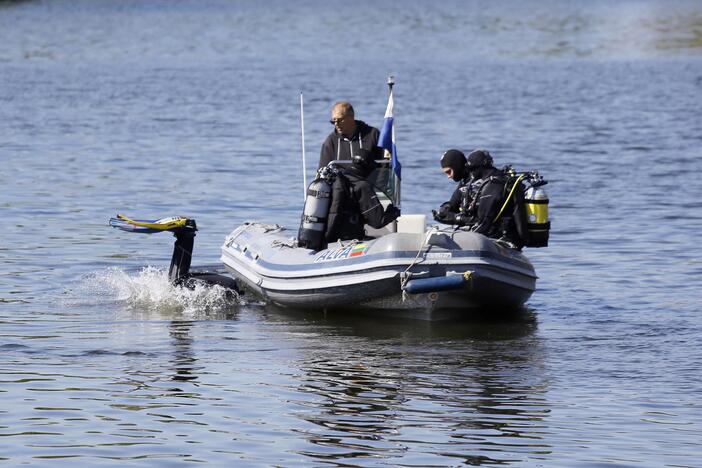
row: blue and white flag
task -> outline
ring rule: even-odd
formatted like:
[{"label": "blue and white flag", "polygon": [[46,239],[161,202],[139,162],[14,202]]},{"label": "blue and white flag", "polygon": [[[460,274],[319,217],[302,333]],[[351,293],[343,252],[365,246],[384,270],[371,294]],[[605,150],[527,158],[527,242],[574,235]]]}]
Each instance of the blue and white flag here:
[{"label": "blue and white flag", "polygon": [[390,159],[392,172],[391,175],[391,185],[393,188],[393,204],[399,207],[400,203],[400,193],[401,165],[398,159],[395,142],[394,121],[394,106],[393,91],[391,86],[385,115],[383,125],[380,133],[378,146],[384,149],[385,154],[385,158]]}]

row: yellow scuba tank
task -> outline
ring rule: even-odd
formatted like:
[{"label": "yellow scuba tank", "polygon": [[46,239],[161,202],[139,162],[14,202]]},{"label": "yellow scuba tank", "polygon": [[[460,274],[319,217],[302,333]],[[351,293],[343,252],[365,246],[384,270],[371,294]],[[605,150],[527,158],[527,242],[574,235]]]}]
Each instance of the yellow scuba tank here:
[{"label": "yellow scuba tank", "polygon": [[541,187],[546,182],[540,181],[541,183],[532,184],[526,191],[524,199],[527,219],[527,228],[529,235],[529,239],[526,245],[529,247],[547,247],[548,243],[550,228],[550,223],[548,209],[549,200],[545,190]]}]

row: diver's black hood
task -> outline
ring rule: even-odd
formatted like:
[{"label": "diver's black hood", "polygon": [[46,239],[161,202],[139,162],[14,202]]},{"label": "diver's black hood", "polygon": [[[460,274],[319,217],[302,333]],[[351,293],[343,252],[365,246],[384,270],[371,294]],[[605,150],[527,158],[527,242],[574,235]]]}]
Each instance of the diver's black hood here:
[{"label": "diver's black hood", "polygon": [[467,158],[465,166],[466,175],[469,175],[476,179],[481,179],[488,175],[491,175],[494,169],[492,156],[490,154],[487,150],[478,149],[471,152]]},{"label": "diver's black hood", "polygon": [[466,157],[460,150],[450,149],[443,154],[441,160],[441,167],[443,168],[450,167],[453,171],[452,179],[456,182],[458,182],[467,176],[465,169],[466,161]]}]

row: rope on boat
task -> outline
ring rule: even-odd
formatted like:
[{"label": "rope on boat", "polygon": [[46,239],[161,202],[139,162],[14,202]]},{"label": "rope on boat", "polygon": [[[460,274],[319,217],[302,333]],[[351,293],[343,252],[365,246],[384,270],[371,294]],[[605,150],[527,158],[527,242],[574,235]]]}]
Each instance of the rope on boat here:
[{"label": "rope on boat", "polygon": [[346,241],[338,240],[336,242],[335,248],[343,248],[360,243],[364,242],[363,241],[358,239],[351,239]]},{"label": "rope on boat", "polygon": [[277,224],[272,224],[274,225],[262,223],[254,220],[246,221],[242,223],[248,227],[240,231],[242,232],[250,227],[255,226],[259,227],[266,233],[280,230],[284,230],[284,228]]},{"label": "rope on boat", "polygon": [[293,239],[283,240],[279,240],[277,239],[272,241],[271,246],[272,247],[281,247],[296,248],[297,244],[295,240]]},{"label": "rope on boat", "polygon": [[439,230],[438,226],[432,226],[428,231],[418,250],[417,254],[413,260],[404,271],[400,276],[400,283],[402,294],[402,299],[403,303],[407,298],[407,294],[405,290],[405,287],[410,278],[409,270],[417,263],[421,255],[424,248],[428,243],[429,238],[434,232]]},{"label": "rope on boat", "polygon": [[267,233],[275,231],[279,231],[284,229],[283,227],[277,224],[271,225],[269,224],[257,223],[264,231],[264,233]]}]

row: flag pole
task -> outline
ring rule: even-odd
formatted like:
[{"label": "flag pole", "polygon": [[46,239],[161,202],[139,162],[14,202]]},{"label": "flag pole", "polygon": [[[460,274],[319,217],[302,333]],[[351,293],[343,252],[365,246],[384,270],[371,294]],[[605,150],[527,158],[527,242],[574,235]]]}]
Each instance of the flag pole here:
[{"label": "flag pole", "polygon": [[[391,167],[393,174],[394,185],[393,190],[395,200],[394,201],[395,206],[399,209],[401,208],[401,204],[400,183],[395,174],[394,173],[394,168]],[[393,88],[395,83],[395,79],[394,75],[388,75],[387,82],[388,87],[389,91],[389,100],[393,95]],[[391,132],[391,136],[392,146],[395,147],[395,136],[394,123]],[[391,153],[396,150],[392,147]],[[394,109],[393,110],[393,120],[394,118]]]},{"label": "flag pole", "polygon": [[306,179],[306,168],[305,145],[305,141],[304,118],[304,103],[303,94],[301,91],[300,96],[300,110],[301,132],[302,158],[303,189],[303,201],[307,200],[306,199],[307,186]]}]

